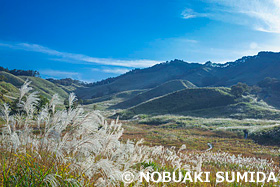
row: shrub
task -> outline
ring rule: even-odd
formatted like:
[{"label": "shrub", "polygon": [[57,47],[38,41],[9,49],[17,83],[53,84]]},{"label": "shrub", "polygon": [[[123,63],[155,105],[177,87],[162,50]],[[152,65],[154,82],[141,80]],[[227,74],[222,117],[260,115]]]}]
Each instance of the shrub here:
[{"label": "shrub", "polygon": [[231,87],[231,91],[232,95],[233,95],[238,98],[240,97],[245,93],[249,91],[249,88],[247,84],[243,83],[241,83],[239,82],[238,84],[234,85]]}]

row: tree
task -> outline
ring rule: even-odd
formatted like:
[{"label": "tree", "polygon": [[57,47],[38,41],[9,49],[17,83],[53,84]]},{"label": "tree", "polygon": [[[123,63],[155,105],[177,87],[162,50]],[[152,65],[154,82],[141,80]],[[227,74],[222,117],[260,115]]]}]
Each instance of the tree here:
[{"label": "tree", "polygon": [[7,68],[1,67],[0,65],[0,71],[2,71],[10,73],[16,76],[29,76],[36,77],[40,77],[40,73],[38,71],[30,70],[20,70],[16,69],[10,70]]},{"label": "tree", "polygon": [[262,87],[269,88],[274,84],[278,82],[279,82],[276,78],[266,77],[265,79],[259,82],[258,81],[258,86]]},{"label": "tree", "polygon": [[262,92],[262,88],[261,88],[258,86],[254,85],[250,87],[250,93],[253,94],[257,95],[258,93]]},{"label": "tree", "polygon": [[242,83],[240,82],[237,84],[232,86],[231,89],[231,94],[235,96],[237,98],[242,97],[243,94],[249,91],[249,87],[248,86],[246,83]]},{"label": "tree", "polygon": [[277,78],[266,77],[265,79],[259,82],[258,81],[258,86],[266,90],[274,91],[279,92],[280,92],[280,80],[276,79]]}]

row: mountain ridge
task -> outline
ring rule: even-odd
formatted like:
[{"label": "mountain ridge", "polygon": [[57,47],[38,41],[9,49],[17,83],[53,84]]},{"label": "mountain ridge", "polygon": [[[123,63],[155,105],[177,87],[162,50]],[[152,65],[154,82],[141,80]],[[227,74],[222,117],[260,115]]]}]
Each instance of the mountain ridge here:
[{"label": "mountain ridge", "polygon": [[209,61],[203,64],[186,62],[177,59],[154,65],[154,66],[142,69],[136,69],[116,77],[111,81],[106,84],[98,85],[86,88],[82,88],[76,91],[76,94],[83,99],[90,99],[122,91],[138,89],[149,89],[157,86],[165,82],[178,79],[187,80],[200,87],[211,86],[224,86],[228,87],[239,82],[244,82],[250,85],[253,85],[267,77],[271,77],[280,79],[280,75],[277,70],[280,69],[280,53],[276,52],[269,52],[263,51],[253,56],[245,56],[233,62],[228,62],[224,64],[218,64],[210,62]]}]

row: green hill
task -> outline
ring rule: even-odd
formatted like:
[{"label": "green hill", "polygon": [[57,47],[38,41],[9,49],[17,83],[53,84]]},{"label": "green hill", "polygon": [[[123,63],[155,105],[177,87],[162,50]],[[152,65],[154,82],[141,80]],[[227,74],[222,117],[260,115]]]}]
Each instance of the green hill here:
[{"label": "green hill", "polygon": [[19,90],[13,85],[9,83],[2,81],[0,83],[0,102],[1,104],[5,103],[9,103],[13,100],[12,99],[16,98],[19,94]]},{"label": "green hill", "polygon": [[122,102],[126,100],[136,96],[146,90],[130,90],[128,91],[120,92],[115,94],[103,96],[103,97],[96,98],[92,99],[84,100],[84,104],[98,103],[101,102],[114,100],[118,99],[120,101],[116,103],[118,103]]},{"label": "green hill", "polygon": [[84,88],[84,86],[78,85],[74,83],[70,85],[67,86],[54,83],[55,85],[61,88],[68,93],[73,92],[74,92],[79,89]]},{"label": "green hill", "polygon": [[20,78],[24,80],[29,79],[31,82],[32,80],[31,86],[34,87],[35,90],[38,91],[44,96],[48,98],[50,98],[56,93],[61,97],[63,98],[67,98],[68,97],[68,93],[66,91],[52,83],[51,82],[44,79],[38,77],[20,76]]},{"label": "green hill", "polygon": [[209,108],[213,107],[224,106],[234,103],[234,97],[229,94],[229,89],[225,88],[194,88],[192,89],[187,89],[179,91],[157,98],[153,99],[131,108],[130,110],[137,114],[142,112],[159,114],[166,113],[180,113],[186,111]]},{"label": "green hill", "polygon": [[145,92],[139,94],[132,98],[113,106],[113,108],[120,108],[122,109],[131,107],[137,105],[141,103],[149,100],[153,98],[161,96],[180,90],[188,88],[192,88],[196,87],[195,85],[188,81],[184,80],[172,80],[174,81],[169,81],[163,84]]},{"label": "green hill", "polygon": [[16,76],[9,73],[8,72],[0,71],[0,75],[3,75],[6,79],[0,83],[0,89],[6,89],[8,93],[5,95],[17,97],[16,96],[19,92],[18,88],[20,88],[24,83],[27,79],[31,81],[32,81],[31,86],[32,87],[42,95],[48,98],[51,98],[55,93],[59,94],[59,96],[63,98],[67,98],[68,96],[67,92],[63,90],[63,89],[48,81],[44,79],[38,77],[24,76]]},{"label": "green hill", "polygon": [[19,92],[19,91],[15,86],[10,83],[4,82],[6,81],[1,81],[0,83],[0,87],[1,91],[3,88],[7,93],[7,95],[16,96]]},{"label": "green hill", "polygon": [[133,97],[134,97],[140,93],[147,90],[129,90],[131,91],[126,91],[117,93],[115,94],[103,96],[103,97],[86,100],[83,100],[83,104],[86,105],[86,108],[93,109],[103,110],[110,109],[114,106],[124,101]]},{"label": "green hill", "polygon": [[124,119],[132,117],[138,114],[158,115],[165,114],[170,114],[187,115],[201,117],[227,117],[241,119],[246,118],[269,119],[280,119],[280,111],[270,107],[264,103],[258,102],[248,96],[239,99],[235,99],[230,93],[230,89],[221,87],[217,88],[195,88],[182,90],[166,95],[153,99],[130,108],[117,115]]},{"label": "green hill", "polygon": [[6,72],[2,71],[0,71],[0,75],[2,75],[6,78],[5,82],[7,82],[17,87],[20,87],[22,84],[23,86],[24,80],[16,76]]}]

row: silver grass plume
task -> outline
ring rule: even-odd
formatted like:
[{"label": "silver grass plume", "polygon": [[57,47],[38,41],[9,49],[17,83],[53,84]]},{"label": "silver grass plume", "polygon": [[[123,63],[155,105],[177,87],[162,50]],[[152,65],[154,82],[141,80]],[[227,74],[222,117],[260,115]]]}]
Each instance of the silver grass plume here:
[{"label": "silver grass plume", "polygon": [[71,108],[76,100],[77,100],[76,96],[73,92],[69,94],[68,102],[69,108],[70,111],[71,109]]},{"label": "silver grass plume", "polygon": [[24,83],[19,90],[20,92],[19,102],[21,102],[21,100],[25,95],[27,93],[32,90],[32,87],[29,87],[29,86],[31,83],[32,82],[27,79]]},{"label": "silver grass plume", "polygon": [[58,94],[54,94],[51,99],[49,105],[50,109],[51,109],[53,114],[54,114],[56,105],[61,104],[61,102],[60,102]]}]

